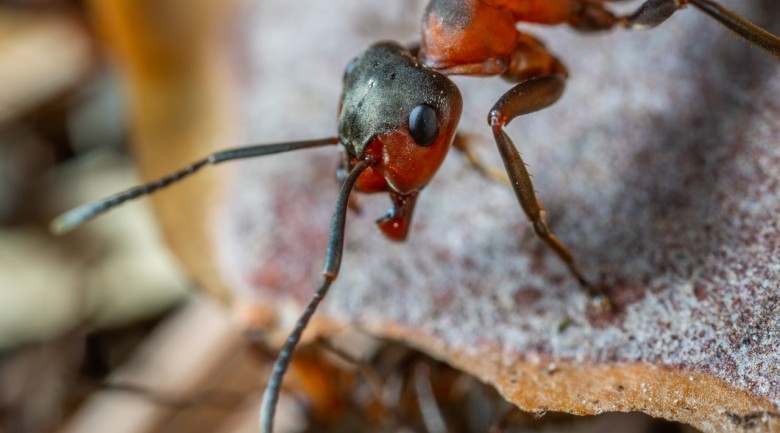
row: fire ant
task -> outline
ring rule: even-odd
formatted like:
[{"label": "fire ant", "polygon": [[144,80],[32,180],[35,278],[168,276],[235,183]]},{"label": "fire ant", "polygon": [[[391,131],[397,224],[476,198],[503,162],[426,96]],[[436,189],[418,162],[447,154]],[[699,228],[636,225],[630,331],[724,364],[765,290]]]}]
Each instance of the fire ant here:
[{"label": "fire ant", "polygon": [[780,58],[780,39],[727,10],[712,0],[647,0],[632,15],[616,16],[599,0],[432,0],[424,14],[421,46],[411,50],[393,42],[378,42],[349,63],[345,70],[338,122],[338,136],[314,140],[251,146],[219,151],[159,180],[127,190],[100,201],[73,209],[52,221],[52,231],[64,233],[124,202],[148,194],[180,180],[206,166],[228,161],[328,145],[341,145],[343,181],[332,217],[322,281],[279,354],[264,395],[261,424],[264,432],[271,432],[282,380],[304,329],[338,274],[342,255],[346,215],[352,189],[367,193],[388,192],[393,204],[392,209],[377,221],[380,231],[391,240],[402,241],[407,237],[418,195],[437,171],[453,142],[462,109],[461,93],[447,75],[498,76],[516,84],[498,100],[488,114],[488,120],[512,187],[522,208],[538,236],[568,267],[571,273],[588,292],[606,304],[596,288],[586,280],[568,249],[555,235],[545,221],[543,209],[536,197],[529,173],[516,147],[503,129],[513,118],[549,107],[562,96],[568,73],[566,67],[536,38],[517,30],[516,23],[567,24],[580,31],[598,31],[616,28],[639,29],[657,26],[679,9],[692,5],[720,22],[742,37]]}]

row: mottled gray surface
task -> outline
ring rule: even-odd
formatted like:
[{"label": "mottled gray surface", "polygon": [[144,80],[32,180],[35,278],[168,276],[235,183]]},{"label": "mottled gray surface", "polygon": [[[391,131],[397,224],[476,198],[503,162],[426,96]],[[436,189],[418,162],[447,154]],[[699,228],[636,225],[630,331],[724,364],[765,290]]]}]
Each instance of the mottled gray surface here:
[{"label": "mottled gray surface", "polygon": [[[613,298],[616,312],[605,318],[585,309],[588,301],[561,263],[535,239],[510,189],[479,177],[455,152],[449,156],[435,181],[421,194],[410,238],[405,244],[390,243],[377,232],[373,222],[390,204],[385,196],[361,196],[365,212],[348,216],[346,252],[341,274],[320,314],[374,328],[387,324],[418,331],[458,351],[500,346],[510,359],[520,354],[609,363],[643,361],[711,373],[731,384],[780,404],[780,116],[780,63],[693,10],[685,10],[654,31],[583,36],[566,29],[534,29],[570,68],[572,78],[563,99],[552,108],[515,121],[508,130],[526,159],[554,230],[571,246],[587,275],[605,286]],[[243,19],[251,23],[246,66],[247,141],[266,142],[333,135],[343,66],[360,50],[379,39],[415,40],[423,2],[321,2],[299,0],[258,2],[247,9]],[[222,215],[221,254],[226,275],[241,294],[264,303],[280,293],[302,302],[315,288],[324,255],[327,228],[337,192],[335,149],[321,150],[240,163]],[[494,166],[501,164],[484,120],[491,105],[510,86],[499,79],[457,79],[464,95],[463,131],[477,134],[477,151]],[[775,0],[723,1],[779,34],[780,12]],[[285,320],[292,320],[299,309],[283,309]],[[561,333],[556,330],[566,320],[571,322]]]}]

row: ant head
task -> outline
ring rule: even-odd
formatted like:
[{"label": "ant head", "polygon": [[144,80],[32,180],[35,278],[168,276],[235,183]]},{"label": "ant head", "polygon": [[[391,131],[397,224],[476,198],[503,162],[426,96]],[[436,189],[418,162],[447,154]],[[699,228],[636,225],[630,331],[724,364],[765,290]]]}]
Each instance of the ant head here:
[{"label": "ant head", "polygon": [[381,42],[372,46],[347,66],[344,78],[344,88],[339,119],[339,139],[354,158],[371,160],[373,170],[383,176],[392,190],[402,195],[418,191],[427,184],[442,162],[453,140],[462,109],[462,98],[456,85],[445,76],[419,64],[408,50],[393,42]]}]

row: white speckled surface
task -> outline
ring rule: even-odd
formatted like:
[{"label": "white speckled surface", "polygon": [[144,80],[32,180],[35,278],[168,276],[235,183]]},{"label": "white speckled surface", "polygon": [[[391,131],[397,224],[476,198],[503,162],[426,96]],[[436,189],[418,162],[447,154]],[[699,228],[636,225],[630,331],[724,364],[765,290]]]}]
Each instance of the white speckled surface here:
[{"label": "white speckled surface", "polygon": [[[380,235],[372,222],[390,206],[386,196],[362,196],[364,214],[348,216],[346,252],[341,274],[320,315],[374,329],[405,329],[437,343],[437,351],[474,352],[484,347],[499,347],[505,359],[524,357],[603,364],[644,362],[709,374],[780,406],[780,115],[780,67],[777,60],[743,42],[694,10],[685,10],[654,31],[583,36],[566,29],[534,29],[567,64],[572,76],[563,99],[550,109],[514,121],[509,131],[528,163],[553,228],[574,251],[588,276],[606,286],[617,308],[608,318],[586,310],[586,298],[557,259],[534,238],[510,190],[479,177],[453,152],[434,181],[421,195],[409,241],[392,244]],[[297,2],[266,1],[245,9],[248,36],[246,73],[247,141],[266,142],[333,136],[342,68],[356,53],[378,39],[416,40],[422,2]],[[242,296],[264,302],[281,294],[303,302],[315,288],[323,258],[329,217],[337,193],[335,148],[240,163],[222,211],[221,255],[226,275]],[[457,79],[465,98],[461,131],[478,134],[478,152],[495,166],[501,164],[484,120],[491,105],[510,86],[500,79]],[[725,3],[780,34],[780,10],[772,0]]]}]

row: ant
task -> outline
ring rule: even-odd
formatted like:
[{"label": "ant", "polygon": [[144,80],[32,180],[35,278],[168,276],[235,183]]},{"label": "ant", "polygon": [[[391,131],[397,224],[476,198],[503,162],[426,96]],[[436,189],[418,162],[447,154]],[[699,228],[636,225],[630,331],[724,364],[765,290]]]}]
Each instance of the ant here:
[{"label": "ant", "polygon": [[646,0],[633,14],[622,16],[612,14],[602,0],[432,0],[423,17],[422,40],[419,47],[410,49],[393,42],[381,42],[373,45],[346,66],[338,120],[338,136],[314,140],[249,146],[216,152],[170,175],[65,213],[52,222],[52,232],[64,233],[124,202],[156,191],[182,179],[206,166],[228,161],[316,147],[340,144],[342,157],[339,172],[342,183],[331,221],[322,281],[279,354],[264,395],[261,421],[263,432],[271,433],[282,381],[304,329],[339,272],[343,248],[346,216],[352,188],[365,193],[388,192],[392,201],[393,208],[376,222],[380,231],[390,240],[401,241],[407,237],[418,195],[437,171],[454,140],[462,109],[460,90],[446,75],[499,76],[516,84],[498,100],[488,114],[488,120],[511,185],[523,210],[540,239],[567,265],[571,274],[603,307],[608,308],[608,301],[584,276],[568,249],[554,234],[544,219],[544,211],[536,196],[526,165],[504,128],[514,118],[549,107],[562,96],[568,73],[566,67],[536,38],[517,30],[516,23],[567,24],[580,31],[600,31],[619,27],[634,29],[655,27],[689,4],[717,20],[742,37],[780,58],[780,39],[749,22],[711,0]]}]

